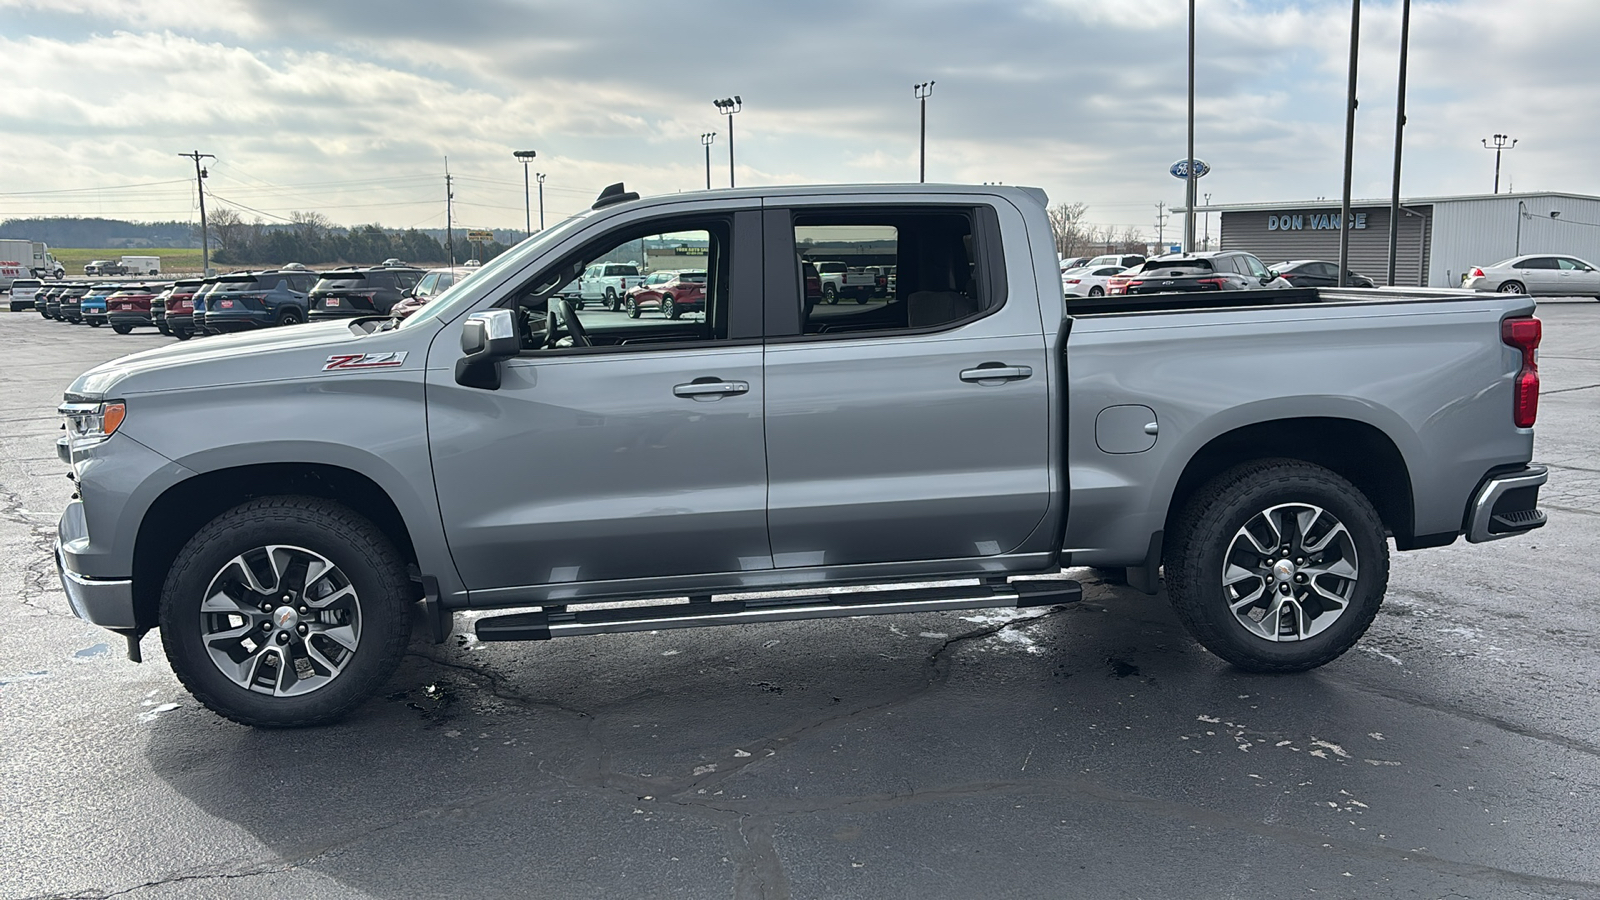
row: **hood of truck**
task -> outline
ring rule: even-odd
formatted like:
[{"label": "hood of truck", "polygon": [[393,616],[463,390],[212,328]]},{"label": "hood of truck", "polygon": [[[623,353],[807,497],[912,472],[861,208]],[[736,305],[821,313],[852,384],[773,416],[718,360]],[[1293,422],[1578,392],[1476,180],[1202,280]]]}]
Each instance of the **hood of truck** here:
[{"label": "hood of truck", "polygon": [[147,393],[311,377],[357,377],[360,369],[381,368],[391,370],[424,368],[427,345],[435,330],[429,328],[381,331],[368,334],[349,320],[263,329],[231,335],[209,336],[129,355],[101,364],[79,376],[68,389],[69,398],[90,401]]}]

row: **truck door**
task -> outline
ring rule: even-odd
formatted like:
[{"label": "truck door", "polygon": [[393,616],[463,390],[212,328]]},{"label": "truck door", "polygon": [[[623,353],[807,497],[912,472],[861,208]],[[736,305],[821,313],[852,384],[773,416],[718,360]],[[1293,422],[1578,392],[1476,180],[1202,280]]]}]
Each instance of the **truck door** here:
[{"label": "truck door", "polygon": [[[986,206],[853,207],[841,205],[768,210],[766,224],[768,282],[767,413],[768,523],[775,563],[778,568],[996,556],[1016,550],[1042,522],[1050,500],[1048,363],[1027,242],[1002,250],[997,209]],[[804,301],[800,260],[841,255],[897,267],[898,294],[859,305],[828,305]],[[1024,223],[1013,208],[1019,234]],[[1006,250],[1017,258],[1008,268]]]},{"label": "truck door", "polygon": [[[516,310],[523,353],[498,365],[502,384],[495,390],[458,384],[460,322],[443,330],[431,349],[427,385],[429,440],[443,523],[456,564],[469,590],[503,598],[532,587],[772,568],[765,518],[767,484],[764,447],[759,210],[653,218],[606,233],[497,298],[494,304]],[[641,237],[648,246],[706,247],[710,302],[705,318],[671,320],[655,314],[636,320],[551,297],[583,265]]]}]

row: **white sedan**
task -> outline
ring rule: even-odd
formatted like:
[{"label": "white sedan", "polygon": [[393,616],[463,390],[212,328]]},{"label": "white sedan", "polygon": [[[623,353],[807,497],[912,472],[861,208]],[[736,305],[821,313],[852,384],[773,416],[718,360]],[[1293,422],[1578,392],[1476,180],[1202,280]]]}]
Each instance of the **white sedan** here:
[{"label": "white sedan", "polygon": [[1107,294],[1107,283],[1110,277],[1126,271],[1127,267],[1117,266],[1100,266],[1096,267],[1083,267],[1067,270],[1062,273],[1062,283],[1064,294],[1069,297],[1098,297]]}]

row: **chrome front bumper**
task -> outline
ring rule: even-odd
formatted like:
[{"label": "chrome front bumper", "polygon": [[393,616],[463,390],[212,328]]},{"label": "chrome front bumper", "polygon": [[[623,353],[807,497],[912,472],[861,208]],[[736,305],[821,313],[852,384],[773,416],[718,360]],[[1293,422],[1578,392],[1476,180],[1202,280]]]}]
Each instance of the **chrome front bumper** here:
[{"label": "chrome front bumper", "polygon": [[1480,487],[1468,511],[1467,538],[1468,542],[1482,542],[1514,536],[1543,526],[1547,520],[1545,513],[1537,508],[1538,489],[1548,481],[1547,468],[1540,466],[1531,466],[1522,471],[1493,476]]}]

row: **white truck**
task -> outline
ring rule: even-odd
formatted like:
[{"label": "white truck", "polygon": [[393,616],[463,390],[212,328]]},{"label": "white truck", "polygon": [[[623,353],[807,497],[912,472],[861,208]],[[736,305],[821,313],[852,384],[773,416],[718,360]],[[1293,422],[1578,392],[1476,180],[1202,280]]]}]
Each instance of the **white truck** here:
[{"label": "white truck", "polygon": [[628,290],[641,284],[644,280],[636,264],[603,262],[589,265],[579,279],[579,310],[582,303],[595,302],[607,309],[619,311],[623,308],[624,298]]},{"label": "white truck", "polygon": [[65,276],[64,268],[55,260],[46,243],[15,239],[2,239],[0,243],[0,290],[9,290],[12,281],[17,278],[61,279]]},{"label": "white truck", "polygon": [[[879,290],[881,277],[873,271],[865,268],[851,267],[840,261],[813,261],[819,275],[823,302],[829,304],[836,304],[840,296],[851,297],[859,304],[863,304]],[[884,285],[888,281],[883,277]]]},{"label": "white truck", "polygon": [[119,260],[125,274],[134,275],[159,275],[161,271],[161,261],[159,256],[122,256]]}]

